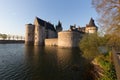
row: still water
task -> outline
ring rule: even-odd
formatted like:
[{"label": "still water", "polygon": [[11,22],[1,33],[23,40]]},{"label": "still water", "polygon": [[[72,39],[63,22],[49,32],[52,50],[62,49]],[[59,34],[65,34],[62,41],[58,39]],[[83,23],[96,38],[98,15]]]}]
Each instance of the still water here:
[{"label": "still water", "polygon": [[86,72],[87,68],[87,60],[83,57],[82,56],[79,50],[80,49],[63,49],[55,47],[41,47],[35,46],[37,47],[29,46],[24,46],[24,44],[0,44],[0,80],[85,80],[85,76],[86,78],[88,76]]}]

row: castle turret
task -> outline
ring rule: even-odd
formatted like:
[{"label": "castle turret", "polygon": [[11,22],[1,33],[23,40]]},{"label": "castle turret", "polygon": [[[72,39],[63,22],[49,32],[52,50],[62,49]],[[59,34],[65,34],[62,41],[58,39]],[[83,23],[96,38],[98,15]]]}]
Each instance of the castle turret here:
[{"label": "castle turret", "polygon": [[78,47],[79,45],[78,46],[79,41],[82,36],[83,35],[78,32],[74,31],[61,31],[63,32],[59,32],[58,35],[58,47],[68,47],[69,48],[74,47]]},{"label": "castle turret", "polygon": [[58,32],[62,31],[62,25],[60,21],[59,21],[57,26],[56,24],[56,31]]},{"label": "castle turret", "polygon": [[25,45],[34,45],[34,32],[35,26],[31,24],[26,24],[26,28],[25,41]]},{"label": "castle turret", "polygon": [[93,33],[97,32],[98,29],[94,22],[93,18],[91,18],[89,23],[90,24],[86,25],[85,32],[88,33]]}]

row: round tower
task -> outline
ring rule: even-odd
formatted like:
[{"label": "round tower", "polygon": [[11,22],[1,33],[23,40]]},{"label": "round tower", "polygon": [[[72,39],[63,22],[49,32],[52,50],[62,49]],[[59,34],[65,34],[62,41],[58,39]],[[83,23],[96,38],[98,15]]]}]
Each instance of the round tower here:
[{"label": "round tower", "polygon": [[26,28],[25,41],[25,45],[34,45],[34,30],[35,26],[31,24],[26,24],[26,26],[25,24]]},{"label": "round tower", "polygon": [[69,48],[74,47],[78,47],[78,44],[80,39],[82,35],[83,34],[78,33],[80,32],[68,31],[62,31],[64,32],[59,32],[58,35],[58,47],[68,47]]}]

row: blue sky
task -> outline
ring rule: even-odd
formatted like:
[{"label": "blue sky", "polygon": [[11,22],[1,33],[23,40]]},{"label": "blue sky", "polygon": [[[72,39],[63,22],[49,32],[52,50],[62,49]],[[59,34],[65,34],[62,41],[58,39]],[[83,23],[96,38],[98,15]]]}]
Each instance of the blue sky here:
[{"label": "blue sky", "polygon": [[24,35],[25,33],[25,24],[29,23],[33,23],[36,16],[37,16],[42,19],[50,22],[54,24],[55,25],[57,24],[59,20],[61,21],[64,29],[69,29],[69,26],[72,25],[76,24],[77,25],[84,26],[89,23],[90,18],[93,17],[96,21],[97,15],[94,9],[91,4],[91,0],[0,0],[0,33],[12,34],[15,35]]}]

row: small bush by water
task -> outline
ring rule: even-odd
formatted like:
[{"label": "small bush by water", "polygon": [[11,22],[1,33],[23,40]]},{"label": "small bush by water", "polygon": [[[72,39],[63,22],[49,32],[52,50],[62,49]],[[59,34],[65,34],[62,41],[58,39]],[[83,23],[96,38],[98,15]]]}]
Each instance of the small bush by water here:
[{"label": "small bush by water", "polygon": [[[97,72],[99,76],[100,74],[100,77],[98,77],[98,80],[117,80],[115,69],[111,59],[111,53],[106,53],[108,54],[102,54],[95,58],[93,61],[94,66],[98,66],[98,68],[96,69],[102,69],[97,71],[99,72]],[[95,70],[95,67],[94,68]]]}]

